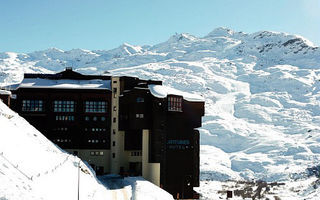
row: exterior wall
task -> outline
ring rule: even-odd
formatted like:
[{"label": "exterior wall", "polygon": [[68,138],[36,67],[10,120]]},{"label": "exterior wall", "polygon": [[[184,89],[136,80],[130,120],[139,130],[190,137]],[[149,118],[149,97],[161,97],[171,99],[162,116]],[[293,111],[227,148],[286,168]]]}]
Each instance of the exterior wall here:
[{"label": "exterior wall", "polygon": [[145,130],[144,128],[143,132],[143,136],[142,157],[142,176],[147,180],[148,180],[156,185],[160,187],[160,163],[149,163],[149,130]]},{"label": "exterior wall", "polygon": [[120,119],[119,128],[120,130],[131,131],[146,129],[150,129],[152,120],[151,114],[150,103],[151,96],[149,90],[145,88],[134,88],[123,92],[120,98],[120,108],[119,113],[121,117]]},{"label": "exterior wall", "polygon": [[[126,155],[126,160],[129,162],[142,162],[142,152],[141,150],[139,151],[125,151]],[[134,153],[138,153],[140,155],[131,155]]]},{"label": "exterior wall", "polygon": [[125,132],[123,131],[119,131],[119,107],[120,85],[120,78],[118,77],[112,77],[111,82],[112,86],[111,107],[111,147],[110,156],[111,160],[110,165],[111,173],[115,174],[119,174],[121,170],[128,170],[128,165],[126,159],[126,155],[124,151],[124,138]]},{"label": "exterior wall", "polygon": [[[101,173],[110,173],[110,150],[100,149],[85,149],[87,150],[79,149],[63,149],[66,151],[72,154],[77,154],[77,156],[83,160],[88,162],[96,171],[98,166],[99,167],[102,166],[103,168],[103,172]],[[91,152],[99,152],[99,155],[92,155]],[[103,155],[100,155],[100,152],[103,152]]]},{"label": "exterior wall", "polygon": [[182,111],[170,111],[168,107],[168,98],[156,98],[154,97],[152,101],[152,126],[149,137],[149,162],[156,163],[160,163],[160,183],[166,191],[172,194],[174,198],[193,198],[194,193],[193,188],[199,185],[199,149],[198,134],[194,129],[197,127],[201,126],[201,117],[203,114],[201,107],[203,106],[203,102],[190,102],[183,100],[182,103]]},{"label": "exterior wall", "polygon": [[[15,91],[16,98],[12,103],[12,108],[27,120],[40,131],[49,139],[64,149],[110,149],[110,141],[111,101],[110,103],[111,95],[111,91],[107,90],[84,90],[62,89],[49,89],[27,88],[22,88]],[[107,101],[107,108],[106,113],[91,113],[85,112],[85,101]],[[74,112],[54,112],[53,103],[56,100],[72,100],[76,103]],[[38,112],[22,111],[22,101],[25,100],[43,100],[43,112]],[[70,121],[56,120],[56,116],[73,116],[74,120]],[[89,143],[89,141],[98,140],[98,143]],[[105,121],[100,121],[101,117],[105,117]],[[90,121],[85,120],[86,116],[90,118]],[[98,117],[97,121],[93,120],[93,117]],[[67,130],[62,131],[58,129],[67,128]],[[69,142],[61,142],[61,140],[66,140]],[[99,132],[95,130],[99,128]]]}]

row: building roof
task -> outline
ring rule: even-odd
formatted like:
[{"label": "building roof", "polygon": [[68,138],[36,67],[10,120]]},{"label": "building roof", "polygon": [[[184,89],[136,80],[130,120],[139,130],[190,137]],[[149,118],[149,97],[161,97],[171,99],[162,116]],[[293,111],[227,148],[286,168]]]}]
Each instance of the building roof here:
[{"label": "building roof", "polygon": [[33,78],[26,78],[19,84],[18,84],[17,88],[45,88],[66,89],[104,89],[111,90],[111,81],[109,80],[102,80],[98,79],[88,80],[79,80],[63,79],[55,80],[51,79]]},{"label": "building roof", "polygon": [[193,94],[181,91],[176,89],[161,85],[156,85],[150,84],[148,86],[152,95],[158,98],[165,98],[169,95],[176,95],[183,96],[184,99],[188,101],[195,102],[203,102],[205,101],[203,97],[199,95],[195,94]]},{"label": "building roof", "polygon": [[24,78],[37,78],[48,79],[57,80],[64,79],[81,80],[88,80],[97,79],[106,80],[110,80],[111,78],[110,76],[102,75],[84,75],[80,73],[73,71],[72,68],[66,68],[66,70],[55,74],[48,74],[34,73],[36,74],[30,73],[26,73],[24,74]]},{"label": "building roof", "polygon": [[[67,89],[98,89],[111,90],[111,76],[89,75],[83,75],[77,72],[72,71],[72,69],[66,69],[66,70],[56,74],[25,74],[23,79],[21,83],[8,86],[11,90],[15,90],[21,88],[26,88]],[[176,89],[161,85],[163,83],[160,81],[147,80],[143,80],[133,77],[127,77],[125,76],[121,79],[125,79],[129,88],[132,89],[132,87],[149,89],[152,95],[158,98],[165,98],[169,95],[175,95],[182,96],[185,100],[193,102],[204,102],[205,100],[202,96],[181,91]],[[123,89],[126,91],[126,88]]]}]

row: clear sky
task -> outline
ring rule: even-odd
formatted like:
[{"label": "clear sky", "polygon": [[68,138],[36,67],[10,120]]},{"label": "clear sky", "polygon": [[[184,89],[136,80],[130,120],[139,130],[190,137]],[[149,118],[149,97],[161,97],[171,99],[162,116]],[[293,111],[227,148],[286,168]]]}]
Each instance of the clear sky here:
[{"label": "clear sky", "polygon": [[10,51],[19,52],[28,52],[55,47],[65,50],[76,48],[90,49],[90,50],[115,48],[125,42],[136,45],[155,44],[166,41],[172,34],[186,32],[198,36],[204,36],[214,29],[221,26],[230,28],[236,31],[241,31],[249,33],[265,30],[284,32],[302,35],[318,46],[320,45],[320,0],[0,0],[0,52]]}]

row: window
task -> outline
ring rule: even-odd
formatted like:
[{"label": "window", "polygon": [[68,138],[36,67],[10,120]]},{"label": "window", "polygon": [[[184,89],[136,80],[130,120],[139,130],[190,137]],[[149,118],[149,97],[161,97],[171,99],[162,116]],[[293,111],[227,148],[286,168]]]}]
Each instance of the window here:
[{"label": "window", "polygon": [[41,100],[23,100],[22,103],[22,111],[38,112],[42,112],[43,110],[43,101]]},{"label": "window", "polygon": [[[97,128],[93,127],[95,128],[89,128],[89,130],[92,132],[105,132],[106,130],[106,128]],[[88,130],[88,128],[85,128],[85,131],[89,131]]]},{"label": "window", "polygon": [[56,121],[74,121],[74,116],[69,116],[61,115],[57,115],[56,117]]},{"label": "window", "polygon": [[75,110],[75,103],[74,101],[60,100],[55,100],[54,103],[54,112],[74,112]]},{"label": "window", "polygon": [[71,140],[69,139],[54,139],[53,142],[62,143],[71,143]]},{"label": "window", "polygon": [[117,88],[113,88],[114,98],[118,97],[117,96]]},{"label": "window", "polygon": [[88,143],[99,143],[99,140],[88,140]]},{"label": "window", "polygon": [[56,131],[63,132],[68,131],[68,128],[66,127],[56,127],[58,128],[54,128],[51,130]]},{"label": "window", "polygon": [[115,141],[113,141],[113,145],[111,146],[115,146]]},{"label": "window", "polygon": [[119,117],[121,119],[118,119],[122,121],[123,120],[128,120],[128,115],[126,114],[120,114]]},{"label": "window", "polygon": [[139,96],[136,100],[137,103],[143,103],[144,102],[144,98],[140,97]]},{"label": "window", "polygon": [[103,101],[85,101],[85,112],[101,113],[105,113],[106,111],[107,102]]},{"label": "window", "polygon": [[102,151],[91,151],[90,154],[92,156],[103,156],[104,154],[104,152]]},{"label": "window", "polygon": [[113,121],[113,123],[116,123],[116,118],[114,116]]},{"label": "window", "polygon": [[112,157],[115,158],[115,153],[112,153]]},{"label": "window", "polygon": [[131,156],[142,156],[142,152],[136,151],[132,151],[131,154]]},{"label": "window", "polygon": [[136,114],[136,118],[144,118],[144,114]]},{"label": "window", "polygon": [[182,97],[174,96],[168,96],[168,111],[175,111],[182,112]]},{"label": "window", "polygon": [[105,121],[107,119],[105,117],[101,117],[101,121]]}]

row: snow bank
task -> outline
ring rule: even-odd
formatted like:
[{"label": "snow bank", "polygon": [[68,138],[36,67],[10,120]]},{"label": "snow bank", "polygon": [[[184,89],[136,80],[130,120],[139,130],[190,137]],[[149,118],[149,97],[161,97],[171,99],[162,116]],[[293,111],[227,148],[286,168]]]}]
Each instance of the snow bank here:
[{"label": "snow bank", "polygon": [[57,88],[61,89],[65,88],[80,89],[106,89],[111,90],[111,81],[109,80],[71,80],[67,79],[55,80],[36,78],[25,78],[18,86],[18,88],[31,88],[29,87],[36,88]]},{"label": "snow bank", "polygon": [[193,94],[181,91],[176,89],[161,85],[156,85],[150,84],[152,85],[148,85],[152,95],[158,98],[166,98],[168,94],[169,95],[176,95],[183,96],[184,99],[188,101],[200,102],[204,102],[204,98],[199,95],[195,94]]},{"label": "snow bank", "polygon": [[147,200],[160,200],[164,199],[173,200],[173,199],[172,195],[164,191],[160,188],[156,186],[152,183],[148,181],[147,181],[141,177],[127,177],[123,178],[117,175],[106,175],[99,177],[99,179],[102,184],[103,184],[113,192],[114,198],[118,199],[122,199],[119,197],[124,197],[124,199]]},{"label": "snow bank", "polygon": [[111,193],[96,180],[94,175],[85,164],[76,157],[69,154],[65,153],[47,139],[27,122],[0,102],[0,123],[1,127],[0,138],[0,198],[11,200],[30,199],[77,199],[78,162],[80,162],[81,171],[80,176],[81,180],[80,185],[80,199],[106,199],[111,198]]},{"label": "snow bank", "polygon": [[3,95],[11,95],[11,92],[9,91],[4,90],[0,90],[0,94]]}]

